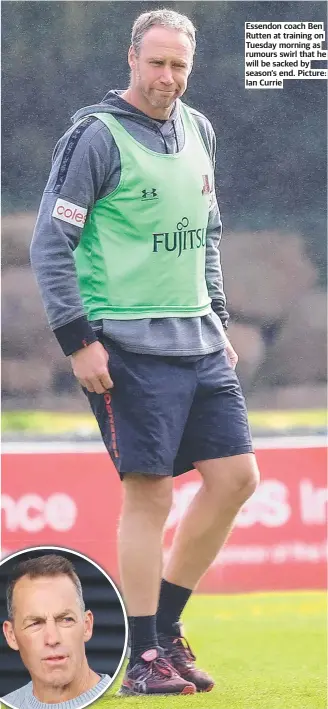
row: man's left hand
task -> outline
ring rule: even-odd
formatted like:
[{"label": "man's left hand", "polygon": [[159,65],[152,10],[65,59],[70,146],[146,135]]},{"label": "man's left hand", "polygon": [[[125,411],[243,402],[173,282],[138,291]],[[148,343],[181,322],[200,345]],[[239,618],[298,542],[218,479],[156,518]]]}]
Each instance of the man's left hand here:
[{"label": "man's left hand", "polygon": [[238,356],[231,344],[227,339],[225,347],[228,357],[230,364],[233,369],[235,369],[238,362]]}]

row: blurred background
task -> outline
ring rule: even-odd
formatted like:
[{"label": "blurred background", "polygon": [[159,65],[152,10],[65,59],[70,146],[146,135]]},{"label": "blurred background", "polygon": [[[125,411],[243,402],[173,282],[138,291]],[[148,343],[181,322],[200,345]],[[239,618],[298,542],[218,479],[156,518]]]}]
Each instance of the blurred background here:
[{"label": "blurred background", "polygon": [[[289,420],[300,426],[310,423],[320,428],[326,400],[326,116],[327,85],[324,80],[285,81],[283,90],[245,90],[244,85],[244,21],[326,21],[324,2],[218,2],[166,2],[165,6],[187,14],[198,28],[196,60],[185,101],[208,116],[218,136],[216,186],[224,227],[221,252],[230,320],[229,336],[239,355],[238,371],[251,412],[260,412],[254,423],[266,428],[266,410],[300,412]],[[29,247],[39,203],[49,173],[52,151],[59,137],[70,124],[70,117],[79,107],[99,101],[110,88],[126,88],[128,81],[127,52],[132,24],[138,13],[164,5],[157,2],[46,2],[2,2],[3,125],[2,192],[2,391],[4,434],[17,426],[21,431],[33,421],[22,418],[21,411],[87,412],[86,402],[56,341],[49,328],[29,264]],[[40,429],[46,419],[41,414]]]}]

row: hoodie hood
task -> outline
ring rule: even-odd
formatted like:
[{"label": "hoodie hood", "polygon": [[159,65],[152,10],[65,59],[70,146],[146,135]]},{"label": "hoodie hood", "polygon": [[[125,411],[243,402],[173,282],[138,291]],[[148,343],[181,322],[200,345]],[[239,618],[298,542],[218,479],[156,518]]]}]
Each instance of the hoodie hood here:
[{"label": "hoodie hood", "polygon": [[127,121],[131,120],[135,123],[137,122],[160,134],[165,146],[165,152],[169,153],[168,144],[174,138],[176,145],[176,152],[182,149],[181,141],[178,141],[177,128],[176,124],[181,121],[179,107],[179,99],[175,103],[171,115],[167,120],[159,120],[151,118],[135,107],[130,104],[121,97],[123,90],[110,90],[105,96],[100,103],[84,107],[78,110],[71,118],[72,122],[75,123],[85,116],[95,113],[109,113],[116,117]]}]

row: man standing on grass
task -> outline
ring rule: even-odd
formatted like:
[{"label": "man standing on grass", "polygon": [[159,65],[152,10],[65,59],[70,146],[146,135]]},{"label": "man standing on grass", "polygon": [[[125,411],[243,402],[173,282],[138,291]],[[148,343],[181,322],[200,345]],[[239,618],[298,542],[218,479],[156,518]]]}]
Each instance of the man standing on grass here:
[{"label": "man standing on grass", "polygon": [[[192,68],[196,30],[188,18],[171,10],[156,10],[142,14],[134,23],[128,58],[131,74],[129,87],[123,91],[110,91],[101,103],[80,110],[55,150],[52,170],[43,196],[30,254],[51,327],[66,355],[70,355],[74,374],[83,387],[99,425],[105,445],[123,482],[124,498],[118,537],[121,583],[129,617],[131,657],[121,690],[121,694],[183,694],[210,690],[215,683],[207,673],[196,668],[190,646],[184,641],[179,619],[190,595],[226,540],[238,510],[256,488],[259,474],[253,452],[244,399],[234,369],[238,358],[225,334],[228,321],[218,247],[221,235],[221,222],[214,189],[215,138],[212,126],[204,116],[181,101]],[[200,472],[202,484],[179,527],[162,577],[162,534],[172,501],[172,478],[194,467]]]}]

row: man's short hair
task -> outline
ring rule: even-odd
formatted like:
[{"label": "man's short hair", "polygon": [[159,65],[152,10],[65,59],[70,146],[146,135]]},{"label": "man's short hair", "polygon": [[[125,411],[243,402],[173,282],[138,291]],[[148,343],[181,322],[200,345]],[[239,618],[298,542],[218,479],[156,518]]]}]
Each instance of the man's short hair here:
[{"label": "man's short hair", "polygon": [[131,43],[138,57],[142,40],[145,34],[151,27],[158,26],[162,26],[168,28],[175,29],[185,33],[189,39],[194,53],[196,46],[195,34],[196,30],[192,22],[188,17],[170,9],[159,9],[143,13],[136,19],[133,25],[131,39]]},{"label": "man's short hair", "polygon": [[82,588],[80,580],[75,571],[74,566],[68,559],[62,556],[54,554],[45,555],[19,562],[13,569],[9,576],[6,590],[7,608],[8,619],[12,620],[14,616],[13,599],[13,594],[14,588],[17,582],[21,577],[26,576],[32,579],[43,577],[51,577],[63,575],[67,576],[72,580],[77,592],[82,611],[85,612],[85,607]]}]

